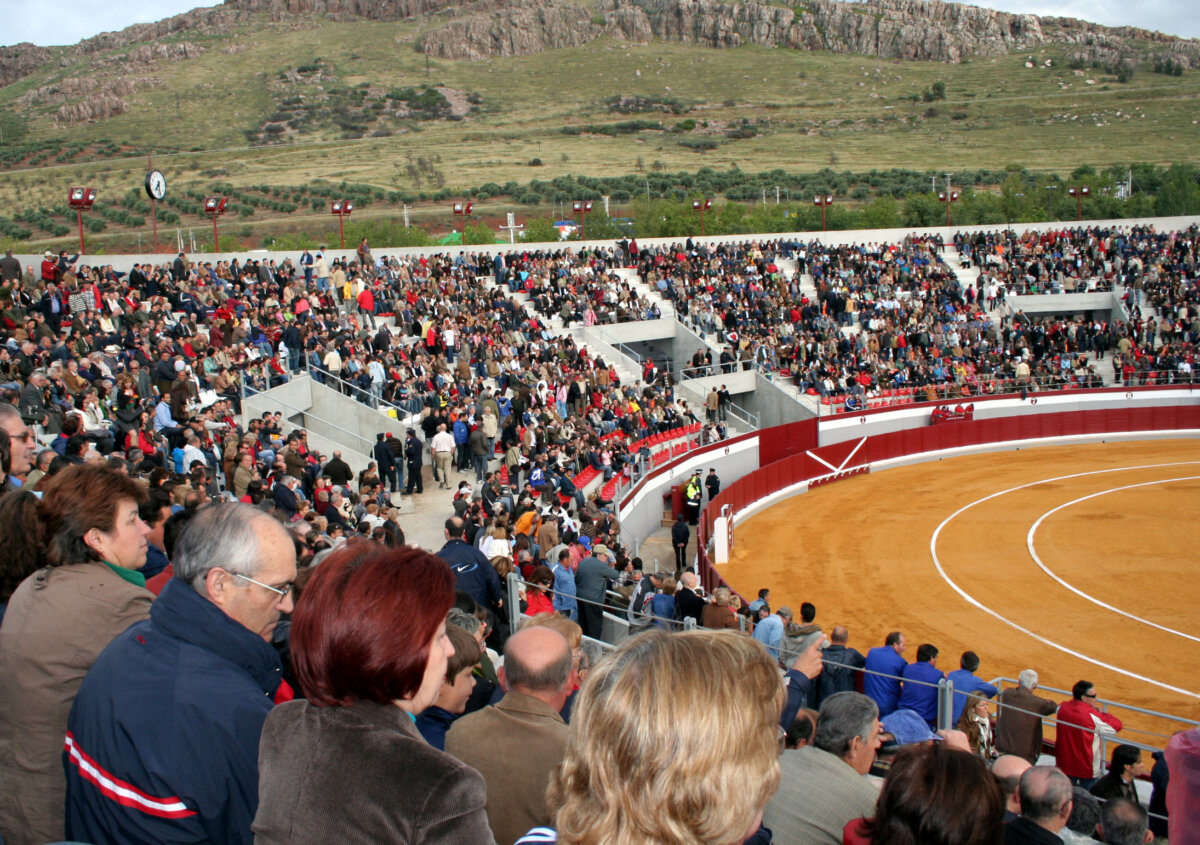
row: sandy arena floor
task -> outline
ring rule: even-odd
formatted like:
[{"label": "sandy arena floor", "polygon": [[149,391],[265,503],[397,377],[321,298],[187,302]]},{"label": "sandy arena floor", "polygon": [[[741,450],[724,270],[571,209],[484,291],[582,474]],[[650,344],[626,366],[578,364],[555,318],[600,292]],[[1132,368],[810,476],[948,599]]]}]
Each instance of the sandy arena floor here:
[{"label": "sandy arena floor", "polygon": [[[939,669],[956,670],[961,652],[972,648],[982,658],[981,677],[1014,676],[1023,668],[1037,668],[1043,684],[1067,689],[1080,678],[1095,682],[1099,696],[1196,719],[1200,713],[1200,440],[1160,440],[1030,449],[951,459],[857,476],[790,499],[736,526],[736,548],[721,573],[743,596],[771,586],[773,607],[811,601],[818,607],[817,621],[828,631],[836,623],[849,626],[852,645],[864,653],[896,628],[906,632],[910,662],[921,642],[933,642],[940,650]],[[1179,725],[1115,710],[1128,726],[1126,736],[1159,747]]]}]

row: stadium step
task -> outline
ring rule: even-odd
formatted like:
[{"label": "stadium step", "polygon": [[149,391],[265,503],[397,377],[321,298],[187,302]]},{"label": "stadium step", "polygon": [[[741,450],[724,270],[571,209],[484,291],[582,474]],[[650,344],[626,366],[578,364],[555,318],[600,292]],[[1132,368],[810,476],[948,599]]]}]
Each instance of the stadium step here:
[{"label": "stadium step", "polygon": [[[971,285],[976,283],[980,275],[980,270],[973,262],[971,267],[963,267],[963,258],[953,244],[946,244],[941,256],[947,265],[956,275],[964,291]],[[978,293],[978,286],[975,287]]]},{"label": "stadium step", "polygon": [[675,316],[675,310],[673,302],[668,298],[662,296],[656,288],[645,282],[635,269],[621,267],[623,268],[615,268],[614,272],[624,281],[628,282],[640,295],[658,303],[663,318],[672,320]]}]

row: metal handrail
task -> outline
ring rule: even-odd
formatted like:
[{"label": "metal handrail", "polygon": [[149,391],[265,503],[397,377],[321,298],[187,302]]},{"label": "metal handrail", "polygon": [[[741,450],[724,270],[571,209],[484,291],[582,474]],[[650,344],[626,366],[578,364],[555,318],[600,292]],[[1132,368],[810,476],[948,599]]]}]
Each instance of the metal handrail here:
[{"label": "metal handrail", "polygon": [[[374,400],[378,402],[378,407],[396,410],[398,421],[403,422],[406,417],[413,416],[413,412],[399,406],[392,402],[381,397],[377,399],[371,393],[321,367],[320,372],[322,379],[319,383],[333,382],[346,388],[341,393],[359,404],[369,404],[360,401],[357,396],[364,392]],[[303,371],[316,381],[311,363],[306,355],[301,355],[301,368],[291,373],[295,374]]]},{"label": "metal handrail", "polygon": [[345,436],[365,445],[366,449],[357,449],[360,455],[370,457],[373,443],[360,435],[321,417],[310,410],[301,409],[274,396],[269,396],[269,391],[263,391],[252,395],[266,398],[272,403],[280,406],[285,409],[289,417],[299,415],[304,417],[304,429],[310,429],[309,420],[315,421],[327,427],[329,431],[336,431]]},{"label": "metal handrail", "polygon": [[750,430],[756,430],[760,428],[760,418],[758,414],[753,413],[731,401],[726,403],[725,409],[727,413],[746,425]]},{"label": "metal handrail", "polygon": [[[1147,715],[1154,716],[1194,726],[1200,726],[1200,721],[1193,720],[1168,714],[1162,712],[1139,707],[1114,700],[1097,698],[1096,701],[1106,706],[1111,706]],[[1018,685],[1018,679],[1002,676],[993,679],[991,683],[999,688],[1002,684]],[[1038,689],[1068,696],[1072,696],[1072,691],[1046,686],[1039,683]]]},{"label": "metal handrail", "polygon": [[[912,385],[899,388],[883,388],[862,395],[863,411],[878,407],[946,403],[969,403],[975,400],[1004,396],[1019,396],[1032,393],[1060,391],[1084,392],[1146,386],[1152,378],[1155,385],[1186,387],[1193,390],[1200,381],[1200,373],[1183,374],[1176,371],[1156,370],[1134,373],[1131,385],[1120,382],[1089,387],[1081,386],[1073,378],[1031,376],[1024,381],[1010,378],[982,379],[975,377],[966,382],[945,382],[935,385]],[[829,397],[830,403],[818,402],[822,409],[819,413],[829,415],[853,414],[858,411],[846,411],[843,406],[849,394],[840,393]],[[928,399],[924,393],[931,387],[940,395],[938,399]],[[897,389],[912,390],[908,395],[894,395]],[[949,395],[951,390],[958,391],[958,395]],[[886,395],[886,391],[893,391],[893,396]]]}]

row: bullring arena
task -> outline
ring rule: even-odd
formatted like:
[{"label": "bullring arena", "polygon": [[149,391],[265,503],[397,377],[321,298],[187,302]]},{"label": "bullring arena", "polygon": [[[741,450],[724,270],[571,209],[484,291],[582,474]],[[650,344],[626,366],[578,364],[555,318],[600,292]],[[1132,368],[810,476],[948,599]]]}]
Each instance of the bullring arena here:
[{"label": "bullring arena", "polygon": [[[1200,633],[1195,576],[1200,545],[1200,442],[1189,435],[1195,408],[1156,405],[1152,396],[1113,391],[1114,402],[1149,402],[1130,417],[1123,411],[1058,412],[1044,403],[1039,414],[1033,399],[1004,401],[989,417],[956,424],[959,430],[928,425],[929,408],[910,410],[885,433],[845,439],[814,448],[799,448],[815,434],[797,428],[785,435],[791,452],[756,489],[754,473],[724,492],[746,516],[737,519],[729,562],[712,569],[742,596],[753,597],[760,586],[772,588],[772,606],[814,602],[823,628],[846,624],[852,645],[864,653],[897,628],[907,635],[911,660],[917,644],[930,641],[940,649],[939,668],[948,673],[967,648],[981,655],[983,676],[1014,678],[1024,668],[1036,668],[1044,685],[1068,688],[1078,679],[1091,680],[1102,697],[1188,719],[1200,719]],[[1121,709],[1128,739],[1154,746],[1180,727],[1178,723]],[[843,432],[880,425],[885,413],[836,420]],[[1103,426],[1113,433],[1071,436],[1072,431]],[[1026,417],[1006,417],[1014,403],[1025,403]],[[832,483],[785,484],[804,475]],[[821,442],[839,436],[822,430]]]}]

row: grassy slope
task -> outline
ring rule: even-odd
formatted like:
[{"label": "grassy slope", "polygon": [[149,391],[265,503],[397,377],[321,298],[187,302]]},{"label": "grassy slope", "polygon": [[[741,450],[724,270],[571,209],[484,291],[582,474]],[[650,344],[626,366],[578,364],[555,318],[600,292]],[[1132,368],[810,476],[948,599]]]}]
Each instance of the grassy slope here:
[{"label": "grassy slope", "polygon": [[[717,51],[674,44],[633,45],[608,41],[531,56],[473,62],[429,61],[411,47],[420,30],[416,23],[320,23],[300,29],[263,24],[229,39],[187,38],[208,50],[195,60],[159,64],[152,72],[167,84],[138,91],[128,113],[97,124],[57,130],[44,118],[32,121],[29,140],[87,141],[103,138],[133,145],[212,151],[156,156],[174,187],[210,185],[213,172],[235,184],[297,184],[317,178],[363,182],[394,190],[414,190],[404,165],[412,156],[438,157],[450,188],[576,173],[596,175],[634,172],[637,162],[673,171],[736,165],[746,170],[812,171],[827,166],[857,171],[893,167],[951,169],[1009,165],[1066,171],[1081,163],[1200,161],[1200,130],[1193,122],[1200,72],[1178,78],[1150,73],[1145,66],[1124,86],[1099,70],[1071,71],[1058,48],[1048,48],[1032,57],[1055,59],[1055,67],[1027,69],[1025,54],[973,60],[959,65],[915,63],[748,47]],[[279,72],[318,58],[334,66],[342,86],[366,82],[386,86],[443,84],[482,95],[484,112],[461,122],[396,123],[393,137],[347,141],[328,135],[302,135],[297,145],[246,149],[244,130],[255,128],[275,107],[269,91]],[[0,202],[12,203],[34,191],[56,196],[71,182],[88,182],[110,195],[140,184],[144,157],[0,173]],[[633,136],[563,135],[560,127],[642,118],[671,125],[686,117],[711,124],[689,134],[721,141],[715,151],[686,150],[676,133],[643,132]],[[696,105],[689,114],[614,115],[602,103],[612,93],[681,98]],[[948,99],[934,104],[938,116],[924,117],[931,105],[905,99],[944,80]],[[745,119],[759,122],[764,134],[745,140],[726,140],[723,130]],[[30,80],[0,91],[0,107],[33,84]],[[545,162],[539,169],[528,166],[534,156]],[[82,66],[59,72],[66,76],[86,70]]]}]

